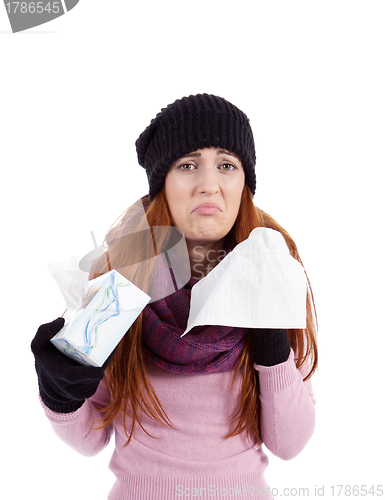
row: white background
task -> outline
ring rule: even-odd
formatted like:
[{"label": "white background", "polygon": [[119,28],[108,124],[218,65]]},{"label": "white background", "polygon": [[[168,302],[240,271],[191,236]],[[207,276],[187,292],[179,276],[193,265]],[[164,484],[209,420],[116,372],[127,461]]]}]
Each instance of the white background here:
[{"label": "white background", "polygon": [[383,221],[385,102],[384,94],[385,6],[383,1],[214,1],[174,2],[169,0],[140,2],[81,0],[77,7],[59,19],[28,31],[12,35],[4,7],[0,7],[0,124],[2,289],[1,294],[2,440],[3,474],[1,499],[106,498],[114,480],[107,468],[113,444],[96,457],[85,459],[55,437],[37,399],[38,389],[30,343],[39,325],[59,317],[65,305],[46,264],[84,255],[93,248],[90,230],[100,244],[108,228],[120,213],[148,190],[145,172],[137,163],[134,141],[161,108],[185,95],[206,92],[225,97],[249,115],[255,136],[257,155],[257,191],[254,202],[281,223],[295,239],[312,283],[319,319],[320,370],[313,380],[317,401],[317,428],[307,447],[297,458],[286,462],[271,456],[266,476],[272,488],[309,488],[308,498],[315,498],[314,488],[324,487],[324,498],[332,498],[331,485],[373,485],[384,484],[384,380],[382,364],[384,358]]}]

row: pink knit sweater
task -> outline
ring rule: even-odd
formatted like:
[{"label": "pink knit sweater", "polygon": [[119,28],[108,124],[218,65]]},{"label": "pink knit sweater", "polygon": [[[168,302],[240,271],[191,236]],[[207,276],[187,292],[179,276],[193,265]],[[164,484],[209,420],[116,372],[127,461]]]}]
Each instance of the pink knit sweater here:
[{"label": "pink knit sweater", "polygon": [[[108,394],[102,381],[95,395],[86,401],[81,408],[70,414],[55,413],[43,405],[46,414],[56,434],[73,449],[86,456],[95,455],[106,446],[114,431],[116,447],[109,465],[116,477],[116,482],[109,495],[109,500],[171,500],[191,498],[214,499],[233,497],[249,500],[272,498],[263,474],[268,464],[268,459],[261,446],[247,440],[245,433],[223,440],[231,428],[227,419],[235,411],[242,377],[238,374],[233,392],[230,387],[234,371],[204,374],[179,374],[166,371],[147,361],[148,376],[175,430],[143,416],[142,421],[144,427],[155,439],[148,435],[136,424],[134,437],[128,446],[124,447],[126,440],[121,417],[110,428],[96,431],[91,429],[93,422],[101,416],[94,408],[104,406],[108,401]],[[259,373],[261,410],[261,434],[264,445],[275,455],[285,460],[295,457],[304,447],[313,433],[315,422],[314,401],[310,381],[303,382],[301,373],[296,367],[293,350],[286,362],[271,367],[255,366]]]}]

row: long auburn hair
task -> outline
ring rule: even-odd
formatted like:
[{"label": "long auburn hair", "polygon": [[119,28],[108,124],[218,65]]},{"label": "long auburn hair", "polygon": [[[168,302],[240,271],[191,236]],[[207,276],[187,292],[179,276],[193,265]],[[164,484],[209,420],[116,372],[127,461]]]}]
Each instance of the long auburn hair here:
[{"label": "long auburn hair", "polygon": [[[142,348],[142,312],[119,343],[114,356],[106,371],[104,380],[110,395],[110,404],[106,407],[98,409],[102,416],[96,429],[101,429],[111,425],[115,418],[122,414],[124,430],[127,437],[126,445],[131,441],[136,423],[141,427],[144,432],[152,437],[145,429],[140,420],[140,413],[143,412],[156,421],[174,428],[163,408],[147,375]],[[254,436],[260,443],[259,412],[260,414],[258,373],[254,366],[254,359],[252,349],[252,330],[246,334],[246,341],[233,377],[233,385],[240,370],[242,374],[242,381],[237,410],[228,418],[233,422],[233,430],[227,434],[225,439],[246,431],[250,439]],[[265,227],[279,231],[284,238],[292,257],[302,264],[296,245],[286,230],[281,227],[272,217],[254,205],[250,189],[245,185],[242,194],[239,212],[233,227],[227,236],[236,244],[246,240],[255,227]],[[312,289],[306,274],[308,284],[307,299],[307,329],[287,329],[288,338],[296,358],[296,366],[306,372],[305,381],[312,376],[318,366],[318,354],[316,338],[317,320]],[[136,230],[157,226],[172,226],[172,220],[163,187],[150,204],[148,197],[142,199],[146,212],[136,224]],[[107,253],[108,258],[103,257],[91,268],[90,279],[105,273],[115,267],[122,275],[128,259],[127,250],[124,245],[114,244],[113,238]],[[132,218],[132,211],[130,206],[118,224],[108,233],[110,237],[128,224]],[[148,261],[145,283],[141,282],[139,287],[143,290],[148,284],[151,274],[151,258]],[[137,251],[142,263],[144,258],[142,249],[138,244]],[[135,274],[125,275],[136,285]],[[126,421],[128,416],[131,428],[127,430]]]}]

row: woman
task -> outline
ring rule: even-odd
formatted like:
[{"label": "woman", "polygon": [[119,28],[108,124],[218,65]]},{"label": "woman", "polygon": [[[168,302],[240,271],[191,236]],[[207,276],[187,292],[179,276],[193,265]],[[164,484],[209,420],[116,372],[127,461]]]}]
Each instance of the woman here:
[{"label": "woman", "polygon": [[[149,245],[135,245],[136,235],[147,227],[174,226],[184,233],[191,267],[191,279],[176,291],[148,304],[102,368],[79,366],[51,346],[49,340],[64,324],[62,317],[40,327],[32,344],[43,407],[55,431],[66,442],[83,455],[94,455],[105,447],[114,431],[116,446],[110,465],[117,478],[109,499],[168,500],[185,497],[218,498],[237,496],[247,499],[273,498],[263,475],[268,461],[261,444],[283,460],[293,458],[303,449],[313,432],[315,417],[310,378],[317,366],[317,349],[315,337],[315,315],[310,284],[307,299],[307,328],[303,330],[267,330],[219,326],[196,327],[182,338],[189,312],[191,288],[256,227],[267,227],[278,231],[283,235],[292,256],[301,262],[295,244],[286,231],[266,213],[255,207],[252,200],[256,187],[254,141],[248,118],[243,112],[222,98],[204,94],[183,98],[163,109],[140,136],[136,144],[139,162],[146,170],[149,182],[149,195],[142,199],[143,214],[134,205],[107,235],[108,259],[101,258],[92,268],[91,278],[115,268],[124,274],[127,269],[140,269],[130,275],[134,283],[141,281],[144,290],[154,281],[162,283],[165,276],[150,257]],[[157,243],[160,251],[168,246],[166,234],[161,244]],[[137,264],[138,260],[147,263],[146,273]]]}]

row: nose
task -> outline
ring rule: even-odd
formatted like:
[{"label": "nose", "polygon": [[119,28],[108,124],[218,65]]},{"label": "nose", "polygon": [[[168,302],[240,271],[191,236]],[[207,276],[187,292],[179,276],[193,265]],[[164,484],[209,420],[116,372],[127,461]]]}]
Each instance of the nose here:
[{"label": "nose", "polygon": [[198,180],[198,184],[197,188],[199,193],[204,194],[211,195],[216,194],[219,190],[219,182],[218,175],[216,169],[214,165],[205,165],[205,167],[200,169]]}]

